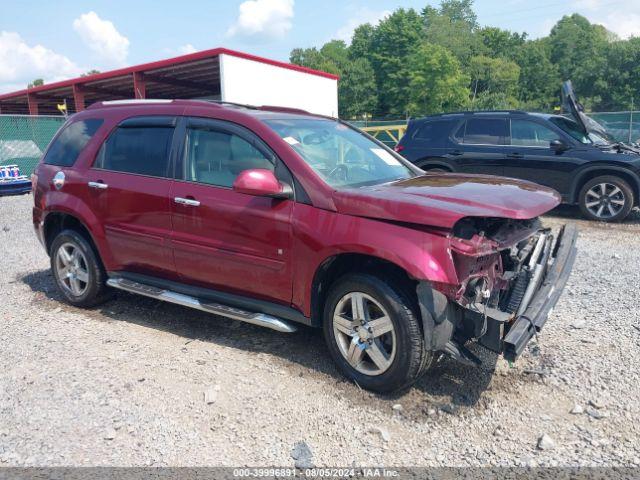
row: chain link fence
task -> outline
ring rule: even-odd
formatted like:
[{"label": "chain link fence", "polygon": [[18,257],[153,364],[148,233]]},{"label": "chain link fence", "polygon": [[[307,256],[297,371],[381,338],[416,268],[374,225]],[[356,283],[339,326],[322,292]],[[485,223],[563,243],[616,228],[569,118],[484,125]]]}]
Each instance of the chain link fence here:
[{"label": "chain link fence", "polygon": [[640,142],[640,111],[627,111],[625,112],[601,112],[589,113],[588,115],[599,123],[618,141],[628,143]]},{"label": "chain link fence", "polygon": [[38,162],[47,146],[55,134],[65,121],[65,117],[57,116],[0,115],[0,166],[9,165],[17,165],[23,175],[30,175]]}]

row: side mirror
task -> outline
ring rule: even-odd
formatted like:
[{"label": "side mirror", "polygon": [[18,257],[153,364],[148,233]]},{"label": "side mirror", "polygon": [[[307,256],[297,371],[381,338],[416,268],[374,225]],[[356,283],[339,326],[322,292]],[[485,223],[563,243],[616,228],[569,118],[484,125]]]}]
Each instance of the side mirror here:
[{"label": "side mirror", "polygon": [[245,194],[256,196],[262,196],[281,199],[288,199],[293,197],[293,190],[289,185],[279,182],[272,171],[264,169],[249,169],[241,172],[236,178],[232,187],[234,191]]},{"label": "side mirror", "polygon": [[555,152],[560,153],[569,149],[569,145],[566,144],[563,140],[557,139],[556,140],[552,140],[550,143],[550,148],[555,151]]}]

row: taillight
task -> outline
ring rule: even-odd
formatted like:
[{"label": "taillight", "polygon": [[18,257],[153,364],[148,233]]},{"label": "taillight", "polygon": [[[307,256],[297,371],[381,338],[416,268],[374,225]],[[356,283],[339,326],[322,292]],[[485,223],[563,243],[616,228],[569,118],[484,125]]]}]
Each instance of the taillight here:
[{"label": "taillight", "polygon": [[405,148],[403,145],[399,144],[397,144],[394,148],[394,150],[398,153],[402,152]]},{"label": "taillight", "polygon": [[35,192],[38,180],[38,177],[36,173],[32,173],[31,176],[31,186],[32,192]]}]

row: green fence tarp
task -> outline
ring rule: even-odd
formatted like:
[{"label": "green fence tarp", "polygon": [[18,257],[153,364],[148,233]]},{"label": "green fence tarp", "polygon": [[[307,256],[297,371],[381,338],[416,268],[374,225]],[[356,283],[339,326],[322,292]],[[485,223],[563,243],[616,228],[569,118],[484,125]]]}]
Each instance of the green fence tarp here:
[{"label": "green fence tarp", "polygon": [[50,141],[65,121],[65,117],[43,116],[9,115],[0,115],[0,166],[18,164],[22,175],[30,175],[33,171]]}]

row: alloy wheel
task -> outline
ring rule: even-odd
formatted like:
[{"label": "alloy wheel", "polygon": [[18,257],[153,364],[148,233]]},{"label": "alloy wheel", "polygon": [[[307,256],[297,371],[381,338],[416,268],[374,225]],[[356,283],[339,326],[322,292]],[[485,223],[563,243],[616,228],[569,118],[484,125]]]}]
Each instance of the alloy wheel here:
[{"label": "alloy wheel", "polygon": [[354,369],[361,373],[372,376],[382,374],[391,366],[396,354],[396,333],[389,314],[381,304],[371,296],[361,292],[352,292],[345,295],[338,301],[333,314],[333,332],[341,354]]},{"label": "alloy wheel", "polygon": [[56,256],[56,274],[62,286],[74,296],[79,297],[85,293],[88,287],[89,281],[89,276],[86,258],[84,254],[76,244],[70,242],[66,242],[59,247]]},{"label": "alloy wheel", "polygon": [[623,190],[614,184],[604,182],[595,185],[586,192],[585,206],[589,212],[598,218],[605,219],[609,219],[619,214],[625,206],[626,200]]}]

